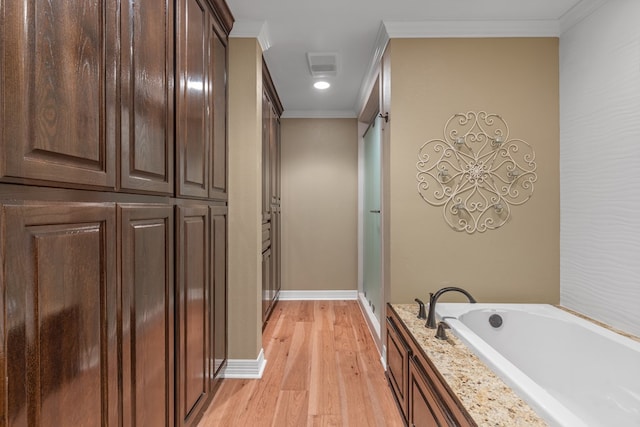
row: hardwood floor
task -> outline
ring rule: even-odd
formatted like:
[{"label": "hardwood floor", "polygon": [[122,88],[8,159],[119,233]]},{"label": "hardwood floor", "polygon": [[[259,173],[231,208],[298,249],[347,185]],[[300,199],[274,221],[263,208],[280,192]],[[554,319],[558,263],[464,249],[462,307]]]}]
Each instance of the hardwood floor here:
[{"label": "hardwood floor", "polygon": [[263,335],[263,343],[267,364],[262,380],[224,380],[212,403],[200,422],[199,427],[272,426],[276,427],[291,426],[351,426],[355,427],[374,426],[387,427],[404,426],[387,384],[380,358],[356,301],[282,301],[277,304]]}]

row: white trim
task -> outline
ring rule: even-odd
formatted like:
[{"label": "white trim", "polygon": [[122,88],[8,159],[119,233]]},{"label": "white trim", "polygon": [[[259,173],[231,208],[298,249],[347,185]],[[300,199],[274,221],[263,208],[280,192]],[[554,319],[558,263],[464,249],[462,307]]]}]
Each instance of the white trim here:
[{"label": "white trim", "polygon": [[360,305],[366,315],[366,319],[369,326],[375,333],[374,339],[375,337],[378,342],[381,339],[380,322],[376,317],[370,306],[369,302],[361,291],[358,296],[359,298]]},{"label": "white trim", "polygon": [[279,296],[279,301],[298,300],[357,300],[357,290],[281,290]]},{"label": "white trim", "polygon": [[383,344],[382,349],[381,362],[383,366],[385,371],[387,370],[387,362],[386,358],[387,354],[387,350],[386,345]]},{"label": "white trim", "polygon": [[232,379],[261,379],[266,365],[267,361],[264,357],[264,351],[262,348],[256,360],[248,359],[229,359],[221,374],[221,378]]},{"label": "white trim", "polygon": [[267,22],[265,21],[236,21],[229,36],[235,38],[257,38],[263,52],[267,50],[271,47]]},{"label": "white trim", "polygon": [[285,110],[282,115],[282,118],[320,118],[318,119],[327,118],[357,118],[357,113],[352,110]]},{"label": "white trim", "polygon": [[398,22],[394,21],[384,21],[383,23],[389,38],[440,38],[451,37],[455,38],[470,37],[551,37],[560,35],[560,22],[556,20],[496,20],[492,21],[486,20],[432,20],[430,21]]},{"label": "white trim", "polygon": [[597,9],[607,2],[607,0],[583,0],[579,2],[563,15],[559,18],[561,34],[563,33],[593,13]]},{"label": "white trim", "polygon": [[358,112],[362,111],[377,77],[384,52],[389,42],[389,36],[384,23],[381,23],[376,39],[372,58],[360,88],[357,100],[356,109]]}]

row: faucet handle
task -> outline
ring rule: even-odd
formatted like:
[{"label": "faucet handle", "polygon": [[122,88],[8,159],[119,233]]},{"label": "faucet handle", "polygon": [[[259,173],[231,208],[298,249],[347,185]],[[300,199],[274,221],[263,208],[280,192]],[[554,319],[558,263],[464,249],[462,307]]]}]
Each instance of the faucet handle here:
[{"label": "faucet handle", "polygon": [[413,300],[419,304],[419,311],[417,317],[420,319],[426,319],[427,317],[425,307],[425,303],[424,305],[423,301],[418,298],[415,298],[415,300]]},{"label": "faucet handle", "polygon": [[443,340],[447,340],[447,338],[446,329],[450,329],[450,326],[444,321],[440,321],[438,324],[437,331],[435,337],[438,339]]}]

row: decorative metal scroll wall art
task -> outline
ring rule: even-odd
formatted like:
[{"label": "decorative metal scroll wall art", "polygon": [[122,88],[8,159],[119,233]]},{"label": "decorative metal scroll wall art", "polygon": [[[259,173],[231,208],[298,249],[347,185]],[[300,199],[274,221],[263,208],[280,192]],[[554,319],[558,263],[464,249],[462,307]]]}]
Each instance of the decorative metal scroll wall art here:
[{"label": "decorative metal scroll wall art", "polygon": [[443,207],[443,216],[448,225],[457,231],[464,231],[470,234],[499,228],[510,219],[512,206],[522,205],[531,198],[537,178],[534,149],[526,141],[510,138],[508,125],[500,115],[471,111],[453,115],[445,124],[443,138],[430,140],[422,145],[418,153],[417,176],[419,194],[430,205]]}]

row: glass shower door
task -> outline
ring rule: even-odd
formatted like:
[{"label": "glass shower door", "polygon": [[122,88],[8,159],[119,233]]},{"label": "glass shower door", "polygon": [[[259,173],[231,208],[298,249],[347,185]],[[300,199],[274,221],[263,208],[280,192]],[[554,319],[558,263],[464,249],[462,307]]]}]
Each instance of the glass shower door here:
[{"label": "glass shower door", "polygon": [[381,127],[380,118],[376,118],[375,122],[367,131],[364,137],[364,192],[363,269],[363,292],[376,318],[380,323],[382,310],[381,303],[382,299],[381,278]]}]

